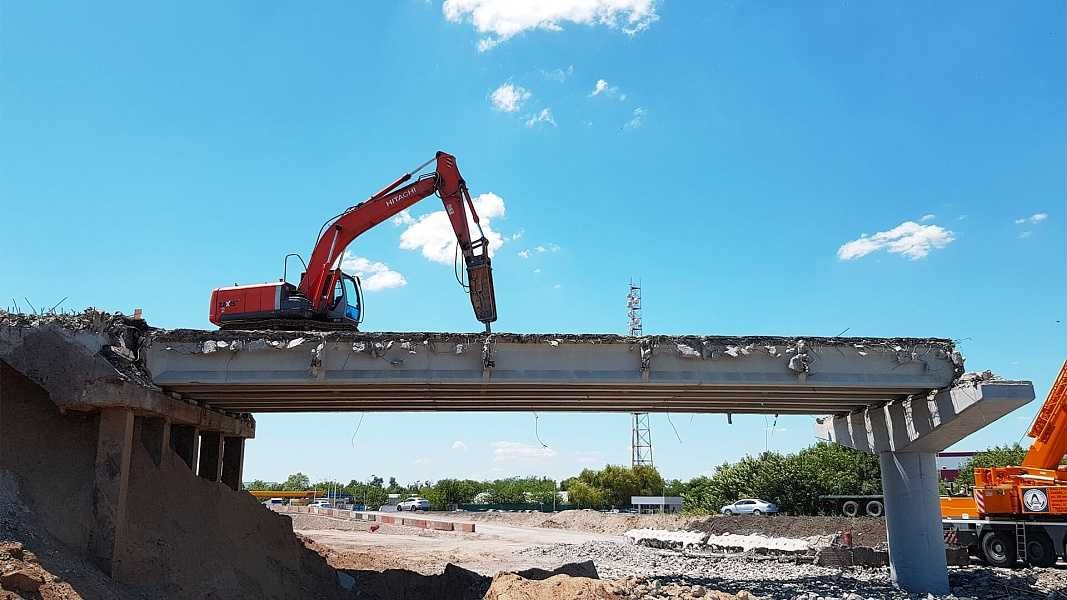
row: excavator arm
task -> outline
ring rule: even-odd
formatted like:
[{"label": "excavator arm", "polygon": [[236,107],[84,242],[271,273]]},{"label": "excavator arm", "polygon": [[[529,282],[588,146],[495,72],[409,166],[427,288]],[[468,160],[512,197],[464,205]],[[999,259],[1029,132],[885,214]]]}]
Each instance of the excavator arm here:
[{"label": "excavator arm", "polygon": [[[298,289],[311,303],[313,310],[323,312],[330,300],[334,287],[341,275],[339,265],[340,259],[348,245],[361,234],[435,193],[441,198],[453,229],[467,270],[470,297],[476,317],[488,330],[497,317],[488,241],[481,231],[479,219],[465,183],[459,172],[454,156],[439,151],[433,159],[399,178],[366,200],[350,208],[324,227],[316,243]],[[436,160],[435,172],[418,177],[414,182],[403,185],[425,166]],[[479,230],[480,238],[472,240],[467,217],[467,210]]]}]

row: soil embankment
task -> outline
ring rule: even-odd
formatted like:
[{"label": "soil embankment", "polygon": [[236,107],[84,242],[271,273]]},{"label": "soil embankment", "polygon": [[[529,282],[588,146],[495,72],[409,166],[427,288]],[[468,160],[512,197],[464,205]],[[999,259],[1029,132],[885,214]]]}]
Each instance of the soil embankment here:
[{"label": "soil embankment", "polygon": [[[110,577],[89,559],[94,530],[93,499],[99,414],[60,412],[43,388],[0,361],[0,541],[19,543],[41,566],[24,568],[38,574],[44,584],[53,582],[44,573],[70,584],[68,597],[103,598],[343,598],[351,595],[339,586],[337,572],[319,555],[306,547],[293,532],[290,519],[264,509],[248,494],[232,490],[223,484],[196,477],[176,453],[167,447],[156,465],[135,429],[131,460],[124,542],[116,547],[115,577]],[[38,591],[25,597],[44,596]]]}]

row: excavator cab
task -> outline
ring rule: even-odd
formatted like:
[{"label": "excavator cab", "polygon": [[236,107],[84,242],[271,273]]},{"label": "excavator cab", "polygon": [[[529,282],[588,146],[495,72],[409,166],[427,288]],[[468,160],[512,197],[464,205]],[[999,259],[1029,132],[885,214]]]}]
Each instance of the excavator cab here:
[{"label": "excavator cab", "polygon": [[361,283],[359,279],[341,271],[338,279],[334,287],[333,296],[328,306],[328,320],[336,322],[350,324],[356,327],[362,322],[362,307],[363,301]]}]

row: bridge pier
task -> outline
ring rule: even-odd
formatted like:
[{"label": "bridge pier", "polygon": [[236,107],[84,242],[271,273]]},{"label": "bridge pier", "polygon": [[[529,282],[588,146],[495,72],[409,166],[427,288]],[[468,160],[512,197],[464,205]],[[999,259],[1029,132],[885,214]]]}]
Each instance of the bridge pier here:
[{"label": "bridge pier", "polygon": [[928,395],[915,395],[877,407],[820,420],[817,426],[817,436],[855,449],[879,455],[885,506],[891,575],[897,585],[911,593],[947,594],[949,590],[947,566],[940,511],[936,453],[1034,399],[1032,383],[970,377],[962,379],[952,386]]},{"label": "bridge pier", "polygon": [[938,475],[935,453],[885,452],[879,455],[885,501],[887,533],[889,547],[891,577],[902,589],[942,595],[950,592],[947,574],[947,566],[938,495]]},{"label": "bridge pier", "polygon": [[93,494],[93,511],[92,518],[94,525],[89,542],[90,555],[99,568],[113,577],[117,577],[122,554],[122,548],[126,526],[126,511],[134,426],[134,416],[132,410],[116,408],[100,410]]},{"label": "bridge pier", "polygon": [[212,431],[202,431],[200,435],[199,468],[197,473],[199,477],[216,482],[220,481],[222,473],[223,451],[224,436],[220,432]]}]

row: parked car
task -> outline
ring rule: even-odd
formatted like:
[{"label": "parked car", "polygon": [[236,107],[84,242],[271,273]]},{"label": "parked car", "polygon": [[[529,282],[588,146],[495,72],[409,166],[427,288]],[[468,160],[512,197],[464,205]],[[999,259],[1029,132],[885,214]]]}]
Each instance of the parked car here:
[{"label": "parked car", "polygon": [[427,500],[423,498],[415,496],[411,496],[397,504],[397,511],[405,511],[403,510],[416,511],[420,510],[429,511],[431,507],[431,503]]},{"label": "parked car", "polygon": [[330,506],[329,501],[323,500],[316,500],[309,504],[310,507],[323,508],[329,508]]},{"label": "parked car", "polygon": [[722,507],[721,513],[725,515],[744,514],[751,514],[755,515],[768,514],[773,514],[779,512],[778,506],[770,502],[758,499],[742,499]]}]

